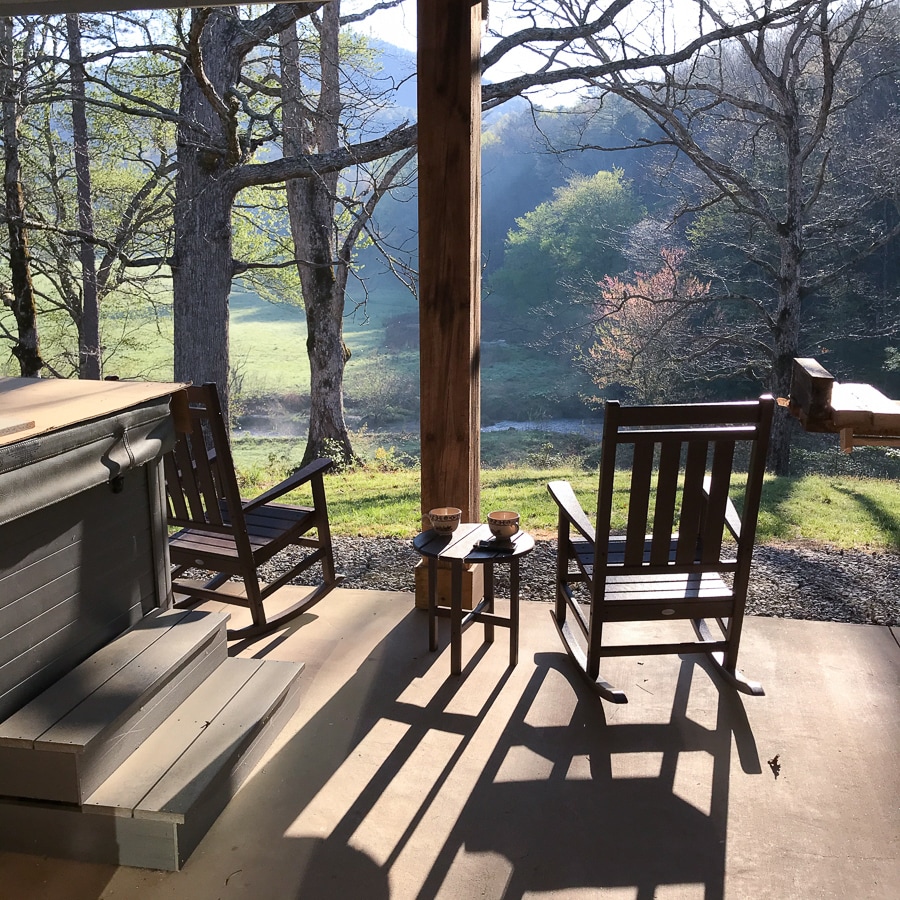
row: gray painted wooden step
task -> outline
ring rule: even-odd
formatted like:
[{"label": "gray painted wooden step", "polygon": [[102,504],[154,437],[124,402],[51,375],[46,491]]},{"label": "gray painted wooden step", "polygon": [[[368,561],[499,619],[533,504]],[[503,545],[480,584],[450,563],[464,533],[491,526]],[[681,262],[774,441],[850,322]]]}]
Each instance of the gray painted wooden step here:
[{"label": "gray painted wooden step", "polygon": [[82,807],[25,800],[0,800],[0,833],[6,850],[157,869],[178,870],[245,780],[295,710],[302,664],[237,658],[224,661],[86,801]]},{"label": "gray painted wooden step", "polygon": [[22,798],[80,803],[153,732],[155,728],[227,658],[225,631],[226,615],[215,613],[172,611],[149,616],[85,661],[0,725],[0,794]]}]

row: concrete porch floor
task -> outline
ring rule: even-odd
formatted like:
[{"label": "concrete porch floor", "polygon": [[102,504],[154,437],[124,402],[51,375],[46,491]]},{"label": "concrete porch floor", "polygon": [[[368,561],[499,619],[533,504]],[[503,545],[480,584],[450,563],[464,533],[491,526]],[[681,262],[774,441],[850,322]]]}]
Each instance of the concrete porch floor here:
[{"label": "concrete porch floor", "polygon": [[[406,594],[337,590],[284,632],[239,649],[240,655],[306,662],[300,708],[256,772],[214,825],[182,872],[169,874],[0,853],[0,896],[14,900],[91,900],[101,898],[200,900],[474,898],[687,898],[840,898],[850,900],[898,897],[900,874],[900,652],[897,629],[760,618],[747,619],[741,669],[766,687],[764,698],[738,696],[712,679],[697,656],[611,659],[604,674],[629,694],[629,705],[612,706],[595,699],[565,656],[545,604],[523,603],[519,665],[509,670],[507,632],[499,629],[494,645],[483,645],[480,625],[464,635],[462,678],[449,677],[448,624],[442,621],[440,653],[427,653],[427,618]],[[302,589],[280,591],[286,604]],[[229,606],[236,621],[246,613]]]}]

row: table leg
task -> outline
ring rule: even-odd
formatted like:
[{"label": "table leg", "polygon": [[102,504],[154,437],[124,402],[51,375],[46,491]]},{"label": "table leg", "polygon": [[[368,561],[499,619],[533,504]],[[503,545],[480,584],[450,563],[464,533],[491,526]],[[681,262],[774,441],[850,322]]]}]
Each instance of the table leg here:
[{"label": "table leg", "polygon": [[428,605],[429,627],[429,648],[431,652],[437,651],[438,641],[437,616],[436,612],[437,604],[437,560],[433,558],[429,558],[427,562],[428,574]]},{"label": "table leg", "polygon": [[[484,563],[484,589],[485,609],[490,615],[494,613],[494,563],[489,561]],[[494,623],[484,622],[484,641],[491,643],[494,641]]]},{"label": "table leg", "polygon": [[462,560],[454,559],[451,564],[451,613],[450,617],[451,625],[451,675],[457,675],[461,673],[462,597]]},{"label": "table leg", "polygon": [[518,658],[519,628],[519,559],[513,558],[510,563],[510,666],[513,667],[517,664]]}]

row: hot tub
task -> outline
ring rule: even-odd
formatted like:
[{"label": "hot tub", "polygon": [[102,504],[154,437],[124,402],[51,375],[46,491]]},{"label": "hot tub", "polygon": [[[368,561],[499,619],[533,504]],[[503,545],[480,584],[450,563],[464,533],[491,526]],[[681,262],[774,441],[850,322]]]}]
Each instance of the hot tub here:
[{"label": "hot tub", "polygon": [[170,400],[183,386],[175,384],[0,378],[0,720],[6,718],[75,666],[154,609],[171,605],[162,455],[175,442]]}]

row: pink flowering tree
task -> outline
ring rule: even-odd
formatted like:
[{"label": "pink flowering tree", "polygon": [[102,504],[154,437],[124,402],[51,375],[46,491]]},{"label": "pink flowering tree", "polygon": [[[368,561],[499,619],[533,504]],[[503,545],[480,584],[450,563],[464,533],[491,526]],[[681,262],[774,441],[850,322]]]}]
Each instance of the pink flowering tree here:
[{"label": "pink flowering tree", "polygon": [[635,272],[632,282],[608,275],[598,283],[599,295],[592,307],[590,338],[578,345],[575,361],[587,372],[595,386],[603,393],[618,385],[629,398],[638,402],[662,402],[679,398],[686,381],[697,378],[697,362],[711,350],[712,334],[704,339],[704,327],[709,325],[710,316],[716,317],[707,301],[710,284],[682,271],[685,250],[663,249],[660,253],[660,268],[652,273]]}]

